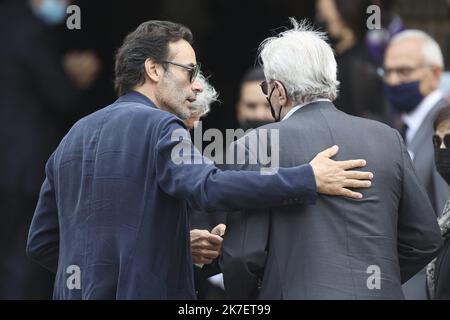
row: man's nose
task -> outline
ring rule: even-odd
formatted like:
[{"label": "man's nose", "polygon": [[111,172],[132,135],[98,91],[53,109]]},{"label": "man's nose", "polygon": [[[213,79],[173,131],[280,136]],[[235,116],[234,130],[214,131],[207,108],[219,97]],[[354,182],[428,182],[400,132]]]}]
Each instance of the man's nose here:
[{"label": "man's nose", "polygon": [[192,84],[192,89],[193,91],[198,93],[202,92],[204,88],[203,87],[201,83],[196,78]]},{"label": "man's nose", "polygon": [[[265,105],[258,105],[258,106],[255,113],[255,118],[259,120],[265,120],[263,119],[267,118],[267,109]],[[270,116],[270,111],[269,114]]]},{"label": "man's nose", "polygon": [[387,85],[394,86],[398,85],[402,83],[402,81],[399,76],[397,72],[390,72],[384,76],[384,81]]}]

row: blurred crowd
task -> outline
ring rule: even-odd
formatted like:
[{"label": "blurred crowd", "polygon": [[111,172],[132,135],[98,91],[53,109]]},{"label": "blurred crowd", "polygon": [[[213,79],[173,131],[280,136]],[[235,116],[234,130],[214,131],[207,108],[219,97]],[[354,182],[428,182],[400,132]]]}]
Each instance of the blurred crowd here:
[{"label": "blurred crowd", "polygon": [[[68,0],[31,0],[6,2],[0,6],[0,129],[1,133],[0,182],[0,281],[0,299],[44,299],[52,296],[53,275],[28,259],[24,253],[28,230],[44,175],[44,165],[57,144],[80,114],[85,94],[95,85],[103,63],[94,50],[62,51],[60,34],[54,30],[56,26],[65,23]],[[340,109],[349,114],[383,122],[399,130],[405,141],[419,176],[439,217],[444,210],[445,204],[450,195],[450,188],[435,164],[435,149],[450,147],[447,137],[450,132],[450,76],[449,67],[450,29],[444,46],[439,46],[431,34],[410,29],[395,10],[395,1],[371,0],[316,0],[315,24],[327,33],[335,51],[338,65],[339,96],[334,103]],[[260,88],[260,83],[265,80],[263,70],[250,66],[248,71],[235,81],[240,83],[239,98],[233,109],[239,126],[246,131],[274,121],[269,105]],[[220,279],[198,278],[199,298],[225,298]],[[198,101],[199,112],[186,125],[192,129],[196,121],[207,116],[211,102],[213,109],[219,103],[216,91],[211,87],[205,103]],[[206,219],[194,212],[192,228],[209,229],[225,220],[223,214],[211,215]],[[426,269],[406,284],[407,298],[426,298],[416,286],[425,282]],[[375,3],[381,10],[381,28],[371,30],[367,28],[367,8]],[[433,140],[434,133],[443,141]],[[448,12],[450,17],[450,0]]]}]

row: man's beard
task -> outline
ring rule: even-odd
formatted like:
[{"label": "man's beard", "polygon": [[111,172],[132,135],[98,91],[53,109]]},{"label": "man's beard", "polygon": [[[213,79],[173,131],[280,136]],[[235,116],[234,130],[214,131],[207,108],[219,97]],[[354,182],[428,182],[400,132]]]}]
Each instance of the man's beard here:
[{"label": "man's beard", "polygon": [[177,106],[167,106],[167,111],[175,115],[181,119],[181,120],[185,120],[189,118],[190,118],[191,114],[190,110],[179,105],[175,105]]},{"label": "man's beard", "polygon": [[191,111],[189,107],[185,106],[187,100],[183,91],[176,83],[175,81],[164,76],[161,85],[163,89],[158,96],[158,100],[160,103],[160,108],[173,114],[183,120],[189,119],[191,115]]}]

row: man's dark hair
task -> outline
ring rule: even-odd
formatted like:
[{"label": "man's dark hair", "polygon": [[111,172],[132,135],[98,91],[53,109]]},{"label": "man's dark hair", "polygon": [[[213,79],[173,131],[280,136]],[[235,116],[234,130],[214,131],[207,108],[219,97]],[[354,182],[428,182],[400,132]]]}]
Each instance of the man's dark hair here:
[{"label": "man's dark hair", "polygon": [[257,81],[261,81],[261,82],[265,80],[265,76],[262,67],[254,67],[248,70],[247,70],[241,80],[241,86],[246,83],[249,82]]},{"label": "man's dark hair", "polygon": [[450,121],[450,103],[448,103],[445,107],[440,110],[436,117],[436,119],[434,122],[434,130],[436,130],[439,125],[443,122],[448,121]]},{"label": "man's dark hair", "polygon": [[167,60],[169,53],[169,43],[183,39],[192,44],[193,38],[191,31],[186,27],[180,24],[167,21],[150,20],[141,24],[136,30],[127,35],[121,47],[118,49],[115,60],[115,88],[118,95],[122,95],[130,91],[137,85],[145,83],[145,72],[144,63],[148,58],[158,61]]}]

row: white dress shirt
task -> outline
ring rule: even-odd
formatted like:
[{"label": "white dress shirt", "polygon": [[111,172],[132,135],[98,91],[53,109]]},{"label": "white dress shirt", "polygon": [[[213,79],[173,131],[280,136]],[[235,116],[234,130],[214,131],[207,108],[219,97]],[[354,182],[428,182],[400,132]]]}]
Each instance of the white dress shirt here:
[{"label": "white dress shirt", "polygon": [[420,104],[414,110],[408,114],[402,114],[402,121],[409,127],[406,131],[406,142],[410,143],[419,129],[428,114],[431,110],[443,97],[442,91],[436,90],[424,98]]}]

